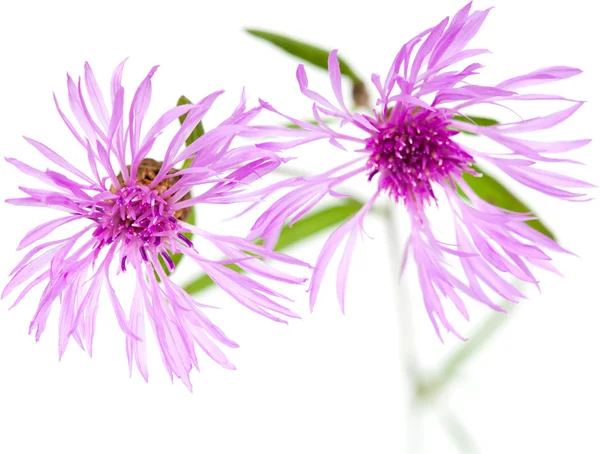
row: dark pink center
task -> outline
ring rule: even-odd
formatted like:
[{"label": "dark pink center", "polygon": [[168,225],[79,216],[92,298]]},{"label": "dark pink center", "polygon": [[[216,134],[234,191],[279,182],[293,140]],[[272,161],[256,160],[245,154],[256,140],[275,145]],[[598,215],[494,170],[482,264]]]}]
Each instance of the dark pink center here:
[{"label": "dark pink center", "polygon": [[442,183],[453,174],[459,176],[474,159],[450,138],[459,132],[448,128],[450,122],[440,114],[422,109],[410,109],[400,113],[395,113],[390,121],[368,140],[367,147],[371,152],[368,162],[369,180],[379,173],[379,187],[388,192],[397,202],[401,199],[422,204],[434,197],[432,182]]}]

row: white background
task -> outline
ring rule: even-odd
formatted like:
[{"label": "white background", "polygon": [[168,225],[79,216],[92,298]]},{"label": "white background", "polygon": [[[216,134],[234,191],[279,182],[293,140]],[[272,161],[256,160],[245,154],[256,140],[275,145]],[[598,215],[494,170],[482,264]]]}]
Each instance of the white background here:
[{"label": "white background", "polygon": [[[336,303],[333,279],[327,280],[313,315],[308,314],[305,292],[297,290],[295,307],[304,319],[285,326],[261,319],[230,302],[219,292],[205,293],[202,300],[226,308],[209,314],[242,348],[227,353],[239,370],[226,371],[204,359],[201,373],[192,373],[193,394],[179,383],[172,385],[154,348],[150,353],[150,383],[128,375],[123,337],[108,306],[100,310],[93,360],[72,344],[60,364],[57,359],[57,311],[39,345],[26,331],[36,305],[36,293],[10,312],[0,309],[0,453],[60,452],[65,453],[145,452],[236,453],[338,453],[459,452],[443,424],[454,413],[472,438],[474,449],[484,453],[600,452],[597,430],[600,401],[598,362],[599,280],[598,200],[583,204],[560,203],[525,191],[523,196],[579,257],[559,256],[555,262],[566,278],[540,273],[542,293],[527,288],[529,299],[518,308],[499,335],[460,372],[457,380],[431,407],[410,410],[410,390],[402,367],[407,348],[425,370],[433,370],[462,343],[450,339],[442,346],[429,324],[416,286],[407,285],[413,321],[399,320],[397,304],[408,304],[392,296],[393,279],[382,220],[370,217],[365,225],[372,238],[358,246],[351,271],[346,316],[341,315]],[[53,90],[66,107],[65,71],[79,76],[87,59],[105,88],[113,67],[129,56],[124,82],[130,94],[152,64],[162,65],[154,80],[151,118],[172,105],[182,93],[195,100],[220,88],[228,90],[207,121],[208,128],[234,106],[244,84],[252,101],[260,96],[291,112],[306,113],[310,104],[298,94],[294,59],[243,33],[242,27],[264,28],[302,38],[339,51],[366,80],[372,72],[385,73],[398,48],[412,36],[458,10],[463,1],[292,2],[256,0],[250,2],[114,1],[3,2],[0,8],[0,154],[39,164],[36,153],[20,136],[34,137],[79,163],[78,150],[55,112],[51,95]],[[472,46],[492,49],[480,82],[491,83],[542,67],[561,64],[582,68],[585,74],[548,88],[551,92],[589,101],[555,138],[597,138],[599,64],[597,50],[598,26],[593,2],[506,1],[498,2]],[[19,240],[36,222],[31,209],[1,205],[0,286],[22,254],[13,252]],[[598,184],[600,167],[596,141],[577,155],[588,167],[563,169]],[[17,196],[20,176],[4,160],[0,165],[1,199]],[[314,260],[325,235],[293,252],[307,260]],[[458,324],[467,335],[488,313],[471,302],[472,322]],[[326,91],[327,79],[317,69],[308,69],[310,82]],[[481,0],[474,7],[482,10],[494,4]],[[411,344],[406,343],[408,326],[415,332]],[[218,221],[206,215],[206,226],[218,226]],[[8,309],[13,295],[0,303]]]}]

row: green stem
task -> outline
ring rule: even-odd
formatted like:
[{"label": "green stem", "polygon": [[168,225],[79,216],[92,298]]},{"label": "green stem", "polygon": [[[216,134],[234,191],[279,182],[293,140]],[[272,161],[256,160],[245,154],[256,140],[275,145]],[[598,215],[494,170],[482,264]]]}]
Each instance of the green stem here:
[{"label": "green stem", "polygon": [[513,315],[517,307],[511,303],[505,302],[502,306],[508,313],[496,312],[491,313],[485,321],[481,323],[471,336],[455,350],[434,375],[430,378],[419,378],[417,385],[417,393],[418,399],[422,401],[431,400],[441,393],[455,378],[458,373],[464,366],[468,359],[481,350],[484,345],[486,345],[493,336],[508,320],[510,315]]}]

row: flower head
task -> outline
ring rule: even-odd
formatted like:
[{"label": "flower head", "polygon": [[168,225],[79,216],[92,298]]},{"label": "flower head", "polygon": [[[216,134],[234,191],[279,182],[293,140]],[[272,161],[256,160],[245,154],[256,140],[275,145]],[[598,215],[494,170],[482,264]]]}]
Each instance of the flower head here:
[{"label": "flower head", "polygon": [[[510,281],[511,276],[537,285],[532,269],[538,267],[553,270],[548,252],[565,251],[554,242],[523,222],[532,219],[531,214],[509,212],[482,200],[465,181],[465,175],[481,176],[474,164],[483,161],[492,164],[518,182],[530,188],[559,199],[578,200],[583,194],[570,189],[593,186],[569,176],[540,168],[537,164],[572,162],[559,154],[585,146],[590,140],[547,142],[522,139],[515,134],[549,129],[570,117],[583,103],[552,95],[521,93],[522,88],[568,78],[581,72],[577,69],[559,66],[550,67],[512,78],[493,86],[477,85],[471,79],[483,66],[478,62],[464,63],[488,51],[484,49],[472,49],[467,47],[490,11],[472,11],[470,2],[451,19],[447,18],[416,36],[401,47],[384,80],[376,73],[371,78],[378,95],[377,105],[370,115],[351,112],[345,104],[337,50],[330,53],[328,64],[335,102],[310,89],[304,66],[298,66],[297,77],[301,92],[312,101],[316,125],[286,116],[264,101],[263,107],[295,123],[300,129],[262,128],[294,139],[287,142],[261,144],[266,149],[288,148],[323,139],[344,150],[343,141],[355,144],[355,158],[323,174],[289,179],[278,186],[288,191],[255,222],[250,238],[263,237],[270,245],[287,218],[297,219],[327,195],[340,196],[335,187],[349,179],[366,178],[374,184],[373,196],[355,216],[337,229],[326,242],[317,260],[310,287],[310,306],[314,306],[324,273],[335,251],[347,240],[339,268],[337,288],[340,305],[344,308],[344,291],[350,259],[357,235],[361,232],[364,217],[379,196],[386,195],[407,209],[412,226],[407,245],[407,255],[413,255],[427,312],[439,336],[439,325],[458,335],[448,320],[442,302],[449,299],[467,319],[468,315],[463,299],[467,296],[500,311],[488,296],[490,292],[515,302],[523,296]],[[554,100],[569,104],[566,109],[512,123],[482,126],[473,121],[466,110],[473,106],[488,104],[505,107],[509,101]],[[431,228],[427,211],[442,201],[448,202],[454,215],[455,243],[441,243]],[[493,154],[470,148],[461,142],[460,130],[486,137],[505,147],[506,153]],[[325,117],[336,119],[345,130],[329,127]],[[448,260],[452,255],[460,267],[449,267]]]},{"label": "flower head", "polygon": [[[58,113],[89,161],[89,173],[70,164],[69,152],[58,153],[34,139],[25,138],[45,159],[61,170],[42,171],[14,158],[6,160],[24,173],[48,185],[48,189],[20,188],[27,196],[6,201],[15,205],[48,207],[68,213],[63,217],[44,223],[26,234],[17,249],[33,246],[12,272],[12,278],[4,290],[2,298],[21,284],[28,283],[12,306],[17,304],[35,287],[46,282],[38,307],[30,326],[39,341],[54,302],[60,302],[59,353],[62,357],[71,337],[91,354],[96,316],[104,287],[125,337],[130,373],[134,359],[141,374],[147,380],[145,319],[156,336],[167,372],[180,378],[191,390],[189,375],[192,366],[198,368],[196,346],[225,368],[234,368],[218,346],[238,347],[203,314],[202,306],[170,279],[169,272],[175,269],[174,254],[185,254],[219,286],[242,305],[270,319],[285,322],[284,317],[297,317],[295,313],[276,301],[286,298],[250,276],[237,272],[224,265],[234,263],[252,275],[278,282],[300,283],[305,280],[266,266],[261,257],[297,265],[303,262],[268,250],[241,238],[210,233],[185,221],[192,207],[207,204],[227,204],[254,200],[247,193],[247,185],[275,169],[283,161],[274,153],[249,145],[232,147],[232,141],[245,130],[261,108],[246,109],[245,96],[229,118],[187,146],[185,141],[222,92],[213,93],[197,103],[179,106],[166,111],[142,136],[141,131],[151,97],[151,80],[157,67],[152,69],[136,90],[127,114],[121,80],[124,62],[112,74],[110,104],[106,103],[91,68],[86,63],[84,83],[67,80],[69,103],[78,127],[64,114],[55,98]],[[135,290],[128,317],[111,280],[118,272],[134,277]],[[183,115],[187,116],[166,149],[157,149],[155,142],[168,126]],[[189,238],[192,234],[210,243],[226,256],[225,261],[211,260]],[[46,237],[68,225],[77,227],[76,233],[48,242]],[[192,188],[200,188],[199,195],[191,195]],[[148,157],[153,151],[161,162]]]},{"label": "flower head", "polygon": [[396,202],[401,201],[406,204],[416,204],[421,206],[435,198],[432,184],[443,184],[447,178],[469,169],[469,165],[474,162],[473,158],[451,139],[459,131],[447,129],[451,122],[439,113],[428,109],[399,108],[386,124],[382,122],[375,134],[366,140],[366,149],[371,151],[367,163],[369,180],[378,175],[378,186],[392,197]]}]

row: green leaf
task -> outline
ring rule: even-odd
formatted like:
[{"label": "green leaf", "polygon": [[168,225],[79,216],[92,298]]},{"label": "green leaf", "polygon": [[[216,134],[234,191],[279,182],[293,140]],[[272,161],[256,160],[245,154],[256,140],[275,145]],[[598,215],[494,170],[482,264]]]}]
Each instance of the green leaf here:
[{"label": "green leaf", "polygon": [[[204,134],[204,129],[201,121],[199,122],[186,140],[186,145],[188,146]],[[181,253],[173,254],[169,254],[176,268],[180,262],[183,256]],[[195,208],[192,206],[188,215],[187,222],[195,226]],[[181,96],[177,102],[177,107],[186,104],[191,104],[190,100],[184,96]],[[170,270],[162,258],[163,257],[159,257],[159,260],[167,276],[171,274]],[[184,161],[182,168],[188,168],[191,164],[193,159],[189,158]],[[184,232],[183,235],[190,240],[192,240],[193,234],[189,232]],[[179,117],[180,124],[184,123],[187,113]],[[159,276],[155,273],[157,280],[160,281]]]},{"label": "green leaf", "polygon": [[[498,207],[516,212],[525,213],[531,213],[535,216],[532,210],[526,205],[502,184],[482,170],[476,166],[472,167],[483,176],[476,177],[468,173],[463,173],[463,178],[475,193],[484,200]],[[500,123],[496,120],[484,117],[455,115],[452,119],[468,123],[474,123],[480,126],[492,126]],[[542,222],[538,219],[525,222],[531,227],[555,241],[555,236],[549,228]],[[463,133],[471,135],[476,135],[468,131],[459,130]],[[459,193],[462,197],[467,198],[463,191],[459,189]]]},{"label": "green leaf", "polygon": [[[526,213],[532,213],[534,212],[501,183],[476,166],[472,167],[483,176],[476,177],[468,173],[463,173],[463,179],[478,196],[489,203],[501,208],[515,212]],[[547,226],[543,222],[538,219],[525,221],[531,227],[555,241],[555,236]]]},{"label": "green leaf", "polygon": [[[488,118],[476,116],[471,116],[455,115],[452,120],[473,124],[473,123],[479,126],[492,126],[500,123],[496,120]],[[459,130],[463,133],[469,135],[477,135],[467,131]]]},{"label": "green leaf", "polygon": [[474,123],[479,126],[491,126],[499,124],[497,120],[489,118],[476,116],[471,116],[455,115],[452,120],[460,121],[473,124]]},{"label": "green leaf", "polygon": [[[186,222],[190,224],[195,225],[195,209],[192,205],[192,207],[190,207],[190,211],[187,219]],[[181,253],[176,253],[178,254],[171,254],[170,256],[173,261],[176,268],[184,255]],[[183,232],[183,235],[191,241],[194,235],[190,232]]]},{"label": "green leaf", "polygon": [[[206,274],[202,274],[197,278],[184,286],[184,290],[191,295],[202,291],[210,287],[214,283],[210,277]],[[227,264],[223,265],[237,272],[244,272],[241,268],[235,264]]]},{"label": "green leaf", "polygon": [[[274,249],[276,251],[281,251],[309,238],[327,229],[335,226],[341,223],[359,211],[364,204],[356,199],[346,198],[339,204],[332,207],[325,208],[308,215],[294,223],[292,227],[286,226],[282,230],[278,242]],[[201,291],[209,287],[213,282],[208,275],[202,275],[183,287],[190,295]],[[226,266],[239,272],[241,270],[236,264],[231,264]]]},{"label": "green leaf", "polygon": [[289,247],[301,241],[311,237],[324,230],[337,225],[349,218],[359,211],[364,204],[355,199],[349,198],[343,200],[341,204],[331,207],[322,209],[294,223],[292,227],[287,226],[283,228],[274,251],[279,251]]},{"label": "green leaf", "polygon": [[[189,146],[191,144],[205,133],[202,122],[200,121],[186,140],[186,145]],[[185,104],[191,104],[191,101],[186,97],[182,95],[177,102],[177,107]],[[191,165],[193,158],[189,158],[184,161],[183,168],[187,168]],[[183,124],[187,116],[187,113],[179,117],[180,124]]]},{"label": "green leaf", "polygon": [[[324,124],[332,124],[337,121],[339,121],[338,119],[330,118],[324,118],[322,120]],[[285,127],[293,129],[300,129],[300,126],[296,125],[295,123],[289,122],[284,124]],[[318,122],[315,120],[308,119],[310,120],[305,120],[306,122],[311,124],[314,125],[318,125]]]},{"label": "green leaf", "polygon": [[[323,49],[310,44],[306,43],[281,35],[261,30],[253,29],[246,29],[247,33],[267,41],[289,53],[325,70],[328,70],[328,60],[329,52]],[[354,84],[363,84],[361,80],[345,61],[338,56],[341,74],[350,78]]]}]

